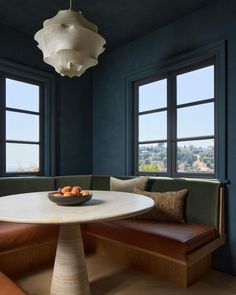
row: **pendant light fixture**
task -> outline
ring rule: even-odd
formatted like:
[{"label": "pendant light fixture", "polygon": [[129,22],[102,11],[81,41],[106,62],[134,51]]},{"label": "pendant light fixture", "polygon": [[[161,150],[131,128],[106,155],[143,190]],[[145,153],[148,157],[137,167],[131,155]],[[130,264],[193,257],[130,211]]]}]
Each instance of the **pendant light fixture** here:
[{"label": "pendant light fixture", "polygon": [[70,8],[67,10],[61,10],[52,18],[44,21],[42,29],[35,34],[34,38],[38,43],[38,47],[43,53],[43,58],[44,62],[54,67],[57,72],[63,76],[67,76],[71,77],[76,76],[80,76],[90,67],[97,65],[98,61],[98,57],[105,49],[106,40],[98,34],[98,30],[97,26],[86,19],[83,15],[81,11],[77,12],[72,9],[72,0],[70,0]]}]

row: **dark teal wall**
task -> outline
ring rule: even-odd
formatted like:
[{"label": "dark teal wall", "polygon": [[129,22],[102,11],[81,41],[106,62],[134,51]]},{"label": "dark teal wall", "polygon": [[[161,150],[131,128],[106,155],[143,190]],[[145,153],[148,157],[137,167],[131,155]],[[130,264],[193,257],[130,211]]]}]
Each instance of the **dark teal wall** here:
[{"label": "dark teal wall", "polygon": [[[92,169],[92,118],[91,114],[92,102],[91,73],[87,72],[80,78],[63,78],[59,75],[55,73],[56,95],[56,103],[55,107],[56,117],[56,171],[57,175],[74,174],[84,174],[91,173]],[[0,25],[0,57],[11,61],[54,73],[53,69],[42,61],[42,55],[40,51],[37,47],[33,37],[7,27]]]},{"label": "dark teal wall", "polygon": [[59,124],[60,135],[59,142],[59,151],[60,175],[81,174],[92,174],[92,98],[91,75],[88,73],[79,78],[66,78],[64,77],[58,78],[58,84],[64,86],[59,89],[57,98],[60,100],[60,108],[57,113],[60,119]]},{"label": "dark teal wall", "polygon": [[236,122],[236,13],[236,5],[235,1],[220,1],[179,20],[157,31],[113,51],[104,54],[100,59],[99,65],[94,69],[93,78],[93,173],[98,174],[105,174],[122,175],[126,174],[126,115],[126,88],[125,84],[127,77],[135,73],[139,73],[147,68],[152,67],[179,54],[209,45],[222,40],[227,40],[228,47],[227,52],[228,61],[227,64],[227,76],[228,104],[227,108],[228,116],[228,139],[227,146],[228,150],[227,171],[228,177],[231,183],[228,187],[226,224],[227,223],[228,244],[216,253],[214,263],[217,268],[226,271],[236,274],[236,169],[236,134],[235,130]]}]

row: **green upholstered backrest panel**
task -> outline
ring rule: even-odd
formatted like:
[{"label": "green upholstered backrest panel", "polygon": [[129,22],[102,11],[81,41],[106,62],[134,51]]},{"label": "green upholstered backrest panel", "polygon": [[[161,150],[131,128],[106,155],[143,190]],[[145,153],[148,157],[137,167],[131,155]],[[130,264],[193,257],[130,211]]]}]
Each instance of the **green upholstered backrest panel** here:
[{"label": "green upholstered backrest panel", "polygon": [[31,192],[44,191],[53,191],[55,188],[55,181],[53,177],[3,177],[5,178],[0,178],[0,196],[4,196],[14,194]]},{"label": "green upholstered backrest panel", "polygon": [[92,183],[92,189],[95,190],[110,190],[110,176],[93,176]]},{"label": "green upholstered backrest panel", "polygon": [[149,178],[149,190],[154,191],[162,192],[167,191],[174,191],[186,188],[188,189],[188,193],[186,207],[186,216],[187,222],[209,225],[210,226],[218,227],[219,198],[219,195],[221,183],[215,180],[189,179],[177,178],[179,179],[167,178]]},{"label": "green upholstered backrest panel", "polygon": [[92,176],[90,175],[72,175],[70,176],[61,176],[55,177],[55,181],[56,189],[61,188],[68,185],[71,186],[75,186],[77,185],[82,187],[80,188],[87,190],[91,190],[92,188]]},{"label": "green upholstered backrest panel", "polygon": [[[218,180],[210,180],[187,178],[178,178],[150,177],[147,186],[146,191],[155,191],[159,192],[170,191],[174,191],[186,188],[188,189],[188,193],[186,205],[186,218],[187,222],[209,225],[218,228],[219,195],[219,191],[221,184]],[[93,190],[110,190],[110,176],[93,176],[93,180],[92,186]],[[129,179],[133,177],[122,177],[118,176],[117,178],[124,179]]]},{"label": "green upholstered backrest panel", "polygon": [[[92,182],[92,186],[93,190],[110,190],[110,176],[105,176],[107,175],[102,176],[98,176],[94,175],[93,178]],[[121,179],[130,179],[135,177],[125,176],[113,176]]]}]

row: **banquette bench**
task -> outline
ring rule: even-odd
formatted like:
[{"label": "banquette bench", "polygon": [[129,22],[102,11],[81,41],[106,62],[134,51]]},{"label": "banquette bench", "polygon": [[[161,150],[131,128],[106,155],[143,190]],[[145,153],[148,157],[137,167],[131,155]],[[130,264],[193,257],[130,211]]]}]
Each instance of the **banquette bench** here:
[{"label": "banquette bench", "polygon": [[[182,223],[165,222],[148,220],[132,219],[87,224],[86,229],[86,243],[88,251],[97,251],[108,257],[112,257],[128,264],[150,272],[159,277],[170,280],[185,288],[197,280],[211,268],[212,256],[212,252],[225,243],[224,216],[224,197],[222,184],[216,180],[189,179],[175,178],[177,179],[156,177],[157,178],[149,178],[146,188],[147,191],[157,192],[178,191],[182,189],[188,189],[185,212],[186,222]],[[103,190],[110,190],[110,176],[93,176],[93,184],[96,189]]]},{"label": "banquette bench", "polygon": [[[146,190],[155,192],[174,191],[182,189],[188,189],[188,193],[186,205],[186,223],[159,222],[155,221],[138,219],[130,219],[87,224],[82,227],[86,251],[95,251],[124,262],[130,265],[138,267],[164,278],[169,279],[185,287],[192,283],[207,271],[211,265],[211,255],[213,251],[225,243],[224,222],[224,205],[222,184],[218,181],[206,180],[161,178],[149,178]],[[13,224],[15,223],[0,222],[0,270],[10,276],[52,262],[54,258],[59,227],[52,225]],[[59,187],[67,185],[80,185],[83,189],[104,190],[110,190],[110,176],[79,175],[77,176],[43,177],[22,177],[0,178],[0,196],[26,192],[43,191],[52,191]],[[132,177],[119,177],[124,180]]]}]

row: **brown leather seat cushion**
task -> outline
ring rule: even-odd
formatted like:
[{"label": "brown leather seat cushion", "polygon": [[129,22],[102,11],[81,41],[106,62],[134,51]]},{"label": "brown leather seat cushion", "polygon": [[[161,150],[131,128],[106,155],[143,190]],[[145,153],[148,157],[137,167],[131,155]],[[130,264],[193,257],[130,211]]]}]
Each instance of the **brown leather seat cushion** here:
[{"label": "brown leather seat cushion", "polygon": [[16,248],[31,245],[37,243],[44,242],[44,241],[56,239],[58,235],[59,227],[58,225],[50,225],[26,224],[6,222],[0,222],[0,251],[5,251]]},{"label": "brown leather seat cushion", "polygon": [[215,228],[206,226],[186,223],[179,223],[161,222],[145,220],[137,220],[127,219],[125,220],[113,221],[87,224],[87,232],[122,242],[148,250],[159,253],[179,259],[185,259],[185,256],[208,242],[212,240],[216,237],[216,232]]},{"label": "brown leather seat cushion", "polygon": [[22,290],[13,282],[1,272],[0,273],[0,295],[28,295]]}]

